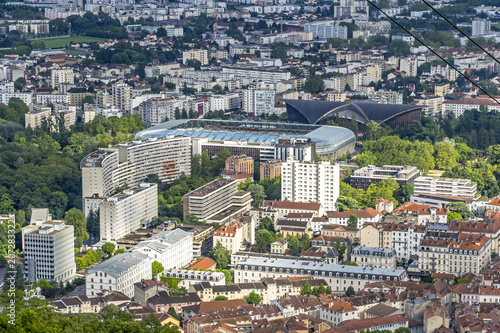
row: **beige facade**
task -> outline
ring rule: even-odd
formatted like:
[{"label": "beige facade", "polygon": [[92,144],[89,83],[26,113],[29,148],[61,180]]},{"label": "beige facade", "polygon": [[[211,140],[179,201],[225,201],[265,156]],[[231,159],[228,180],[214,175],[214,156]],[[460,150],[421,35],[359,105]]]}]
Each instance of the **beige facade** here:
[{"label": "beige facade", "polygon": [[132,87],[125,83],[115,83],[112,88],[112,104],[116,107],[120,109],[121,111],[129,113],[130,111],[130,100],[132,96]]},{"label": "beige facade", "polygon": [[51,70],[51,84],[52,88],[55,88],[59,86],[59,84],[64,83],[74,84],[74,73],[72,68],[56,68]]},{"label": "beige facade", "polygon": [[254,161],[252,157],[244,155],[241,155],[237,156],[232,156],[226,159],[225,164],[225,170],[227,171],[231,171],[248,174],[252,174],[253,176],[254,170]]},{"label": "beige facade", "polygon": [[358,246],[351,251],[351,261],[355,262],[360,266],[377,267],[393,269],[397,268],[397,255],[394,249],[385,248],[381,248],[361,246]]},{"label": "beige facade", "polygon": [[260,180],[262,180],[268,178],[273,179],[281,176],[282,167],[282,163],[281,160],[278,160],[274,159],[272,160],[266,161],[261,163],[260,166]]}]

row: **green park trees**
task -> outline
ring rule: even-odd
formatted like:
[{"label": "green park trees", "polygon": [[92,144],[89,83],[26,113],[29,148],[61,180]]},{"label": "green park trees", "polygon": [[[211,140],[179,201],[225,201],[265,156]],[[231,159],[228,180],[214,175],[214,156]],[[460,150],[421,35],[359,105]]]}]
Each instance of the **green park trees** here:
[{"label": "green park trees", "polygon": [[231,255],[230,251],[219,242],[211,249],[210,254],[209,253],[210,258],[214,260],[217,264],[217,268],[220,269],[224,269],[228,266],[230,257]]}]

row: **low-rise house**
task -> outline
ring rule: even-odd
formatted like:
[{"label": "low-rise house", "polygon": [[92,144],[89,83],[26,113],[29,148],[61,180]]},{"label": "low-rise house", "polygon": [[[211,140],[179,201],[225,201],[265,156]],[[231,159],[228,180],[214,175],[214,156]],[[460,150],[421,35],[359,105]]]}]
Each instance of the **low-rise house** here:
[{"label": "low-rise house", "polygon": [[169,278],[180,279],[178,286],[181,287],[189,288],[189,286],[203,282],[209,282],[214,285],[225,285],[225,274],[221,272],[204,271],[194,270],[174,269],[165,270],[163,273],[164,276]]},{"label": "low-rise house", "polygon": [[340,323],[345,321],[354,319],[358,319],[358,310],[349,303],[345,301],[335,300],[320,308],[320,319],[331,322],[335,328]]},{"label": "low-rise house", "polygon": [[167,291],[160,291],[154,296],[148,299],[148,306],[156,312],[167,313],[170,307],[172,307],[175,309],[176,313],[181,314],[183,308],[200,304],[201,300],[196,293],[187,293],[186,295],[178,296],[170,296]]},{"label": "low-rise house", "polygon": [[341,212],[337,211],[327,211],[327,217],[330,223],[338,225],[347,226],[351,215],[356,216],[357,220],[357,228],[361,229],[365,223],[375,223],[379,222],[383,216],[380,212],[370,207],[360,210],[349,210]]},{"label": "low-rise house", "polygon": [[278,239],[270,244],[271,249],[271,253],[276,254],[284,254],[285,252],[288,248],[288,242],[285,240],[287,239]]}]

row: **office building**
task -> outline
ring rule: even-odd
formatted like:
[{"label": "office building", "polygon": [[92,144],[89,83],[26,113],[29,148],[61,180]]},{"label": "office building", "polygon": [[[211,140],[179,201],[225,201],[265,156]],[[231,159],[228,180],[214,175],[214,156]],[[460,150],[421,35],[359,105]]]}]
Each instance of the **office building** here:
[{"label": "office building", "polygon": [[183,60],[183,64],[186,65],[189,60],[196,60],[200,61],[202,67],[203,66],[208,65],[209,62],[208,57],[208,51],[206,50],[188,50],[190,51],[186,51],[182,52]]},{"label": "office building", "polygon": [[248,282],[256,282],[263,278],[296,277],[310,276],[323,279],[328,283],[333,292],[345,292],[349,287],[353,287],[356,292],[363,289],[367,283],[386,280],[397,281],[407,281],[407,272],[403,269],[389,269],[385,268],[326,264],[319,262],[300,260],[250,257],[237,263],[234,272],[234,277],[235,283]]},{"label": "office building", "polygon": [[183,210],[184,218],[190,214],[195,216],[201,220],[212,223],[222,223],[226,221],[231,217],[249,210],[252,200],[250,193],[245,191],[238,191],[238,183],[236,180],[222,179],[217,179],[209,183],[184,195],[183,202]]},{"label": "office building", "polygon": [[27,278],[30,283],[39,280],[55,281],[64,283],[73,280],[76,272],[76,268],[74,250],[74,227],[70,225],[66,225],[64,221],[53,221],[48,216],[43,220],[50,219],[40,223],[23,228],[23,246],[25,253],[25,266]]},{"label": "office building", "polygon": [[161,263],[165,269],[178,268],[188,265],[193,259],[193,234],[180,229],[175,229],[173,230],[165,230],[141,242],[131,249],[146,254],[150,257],[152,261],[157,261]]},{"label": "office building", "polygon": [[262,180],[268,178],[272,179],[277,178],[281,176],[282,164],[281,160],[277,159],[272,159],[274,160],[271,160],[260,163],[260,180]]},{"label": "office building", "polygon": [[252,114],[258,116],[263,115],[261,114],[268,115],[274,113],[274,108],[276,91],[268,89],[244,89],[242,96],[242,111],[248,114]]},{"label": "office building", "polygon": [[104,291],[117,291],[121,292],[127,296],[132,298],[134,295],[134,283],[138,282],[145,278],[152,277],[152,260],[145,254],[136,251],[119,254],[89,269],[85,277],[86,283],[86,296],[94,296]]},{"label": "office building", "polygon": [[415,179],[414,184],[414,192],[416,195],[425,194],[430,194],[448,196],[475,198],[477,194],[477,184],[469,179],[448,178],[424,176],[422,176]]},{"label": "office building", "polygon": [[316,143],[308,139],[284,138],[280,138],[277,145],[275,147],[274,158],[282,161],[286,161],[290,156],[299,161],[306,162],[314,162],[316,159]]},{"label": "office building", "polygon": [[130,100],[132,96],[132,87],[125,83],[115,83],[112,87],[112,104],[126,114],[130,114],[131,110],[130,109]]},{"label": "office building", "polygon": [[331,38],[348,39],[347,26],[340,26],[337,21],[329,20],[322,21],[310,22],[304,25],[304,31],[312,33],[314,39],[325,40]]},{"label": "office building", "polygon": [[390,248],[378,248],[362,246],[358,246],[351,250],[351,261],[355,262],[360,266],[378,267],[383,268],[395,269],[397,266],[397,255],[395,250]]},{"label": "office building", "polygon": [[284,162],[282,168],[282,177],[281,198],[286,201],[307,202],[315,202],[321,204],[325,210],[335,210],[335,204],[339,195],[339,165],[329,162],[301,162],[297,160],[288,158],[288,161]]},{"label": "office building", "polygon": [[458,237],[446,239],[430,238],[422,239],[420,243],[418,255],[418,264],[421,271],[433,273],[446,273],[458,276],[468,273],[479,274],[483,268],[487,266],[491,260],[492,242],[489,236],[465,233],[460,233]]},{"label": "office building", "polygon": [[472,37],[477,37],[490,34],[491,30],[491,22],[488,20],[472,20]]},{"label": "office building", "polygon": [[416,178],[420,176],[420,172],[416,167],[410,166],[401,166],[385,165],[382,167],[376,167],[370,164],[369,166],[361,168],[353,172],[350,182],[351,186],[355,188],[367,189],[371,184],[378,183],[385,179],[395,179],[401,187],[407,184],[413,184]]},{"label": "office building", "polygon": [[141,183],[137,187],[123,191],[107,198],[100,203],[100,236],[102,241],[115,241],[123,237],[137,229],[147,227],[153,219],[158,216],[158,203],[157,184]]},{"label": "office building", "polygon": [[225,164],[225,170],[228,171],[232,171],[240,173],[248,174],[252,174],[253,176],[254,170],[254,161],[252,157],[244,155],[239,155],[237,156],[232,156],[226,159]]},{"label": "office building", "polygon": [[51,70],[51,87],[54,88],[58,88],[61,83],[65,83],[74,84],[74,73],[72,68],[55,68]]},{"label": "office building", "polygon": [[84,211],[86,217],[91,210],[98,211],[100,202],[95,206],[91,206],[92,198],[107,197],[126,184],[131,188],[144,181],[148,174],[157,174],[162,182],[176,180],[182,174],[190,175],[190,170],[191,141],[189,137],[182,137],[168,136],[170,137],[152,138],[145,140],[138,140],[120,144],[105,150],[98,150],[88,155],[82,160],[80,165],[82,172],[82,184],[84,203]]}]

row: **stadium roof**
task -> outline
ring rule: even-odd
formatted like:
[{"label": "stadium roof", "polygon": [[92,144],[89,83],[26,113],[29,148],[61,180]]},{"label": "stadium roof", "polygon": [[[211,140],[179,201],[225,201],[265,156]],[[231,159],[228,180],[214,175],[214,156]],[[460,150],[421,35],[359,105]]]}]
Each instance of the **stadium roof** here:
[{"label": "stadium roof", "polygon": [[136,138],[160,137],[171,135],[187,136],[201,138],[207,138],[211,141],[246,141],[249,143],[273,145],[278,143],[278,139],[283,137],[302,138],[307,138],[316,143],[316,153],[322,155],[326,155],[356,141],[355,136],[351,130],[345,128],[333,126],[306,124],[297,124],[273,122],[261,122],[226,120],[213,120],[201,119],[191,120],[183,119],[177,120],[169,121],[142,131],[136,134]]},{"label": "stadium roof", "polygon": [[350,118],[354,117],[359,122],[366,124],[372,121],[379,123],[384,123],[394,118],[412,111],[416,111],[421,110],[422,106],[418,105],[388,104],[381,104],[368,100],[364,101],[346,102],[335,102],[311,100],[285,100],[288,116],[288,120],[295,123],[312,124],[316,124],[321,120],[335,114],[341,117]]}]

